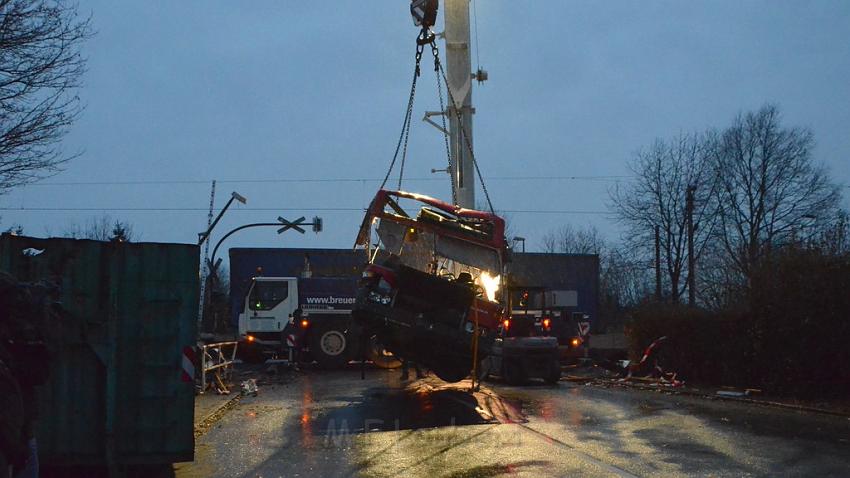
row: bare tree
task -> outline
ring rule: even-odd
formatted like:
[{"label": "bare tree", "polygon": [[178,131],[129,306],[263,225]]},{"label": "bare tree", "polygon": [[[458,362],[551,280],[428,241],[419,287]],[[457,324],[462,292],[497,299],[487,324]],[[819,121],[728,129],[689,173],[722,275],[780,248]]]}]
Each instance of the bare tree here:
[{"label": "bare tree", "polygon": [[812,242],[827,253],[834,255],[845,255],[850,254],[850,216],[845,210],[839,210],[831,220],[827,220],[825,224],[821,227],[816,236],[812,238]]},{"label": "bare tree", "polygon": [[600,323],[605,327],[621,323],[627,309],[637,304],[651,293],[650,266],[648,262],[625,252],[624,248],[613,246],[606,241],[595,227],[591,226],[583,229],[575,228],[569,224],[548,232],[542,239],[542,248],[545,253],[594,254],[599,256],[600,272]]},{"label": "bare tree", "polygon": [[615,307],[619,309],[634,306],[651,295],[653,290],[651,276],[652,264],[648,261],[639,259],[622,247],[609,247],[601,258],[601,288],[604,295],[603,301],[607,302],[609,307]]},{"label": "bare tree", "polygon": [[549,232],[542,238],[542,248],[544,252],[557,253],[584,254],[602,254],[605,250],[605,241],[599,232],[595,227],[591,226],[585,229],[577,229],[569,225],[564,225],[557,229]]},{"label": "bare tree", "polygon": [[723,131],[713,149],[714,165],[719,184],[718,191],[720,227],[718,237],[731,263],[744,280],[748,279],[752,270],[772,247],[793,240],[802,227],[813,227],[828,217],[832,217],[838,204],[839,194],[837,187],[831,183],[824,168],[813,163],[810,153],[814,144],[812,131],[804,128],[786,128],[781,126],[779,109],[773,105],[766,105],[757,111],[739,115],[730,127]]},{"label": "bare tree", "polygon": [[102,241],[123,242],[132,242],[138,240],[137,234],[135,233],[131,224],[125,221],[113,220],[109,215],[103,215],[90,218],[84,225],[76,224],[69,225],[61,235],[65,237],[80,239],[89,239]]},{"label": "bare tree", "polygon": [[63,0],[0,0],[0,193],[10,188],[35,181],[56,171],[69,157],[60,150],[59,142],[81,110],[79,99],[74,93],[85,70],[85,60],[80,53],[81,43],[90,36],[90,18],[80,18],[77,5]]},{"label": "bare tree", "polygon": [[636,179],[627,185],[617,187],[610,192],[611,202],[620,222],[626,226],[624,244],[632,253],[634,260],[649,260],[654,256],[655,226],[659,227],[662,265],[662,269],[670,299],[676,303],[685,291],[687,282],[687,212],[686,208],[688,188],[693,188],[694,200],[693,220],[696,225],[694,239],[695,259],[699,259],[708,243],[714,228],[716,205],[715,184],[710,156],[711,132],[704,135],[682,134],[669,141],[658,139],[649,147],[638,152],[630,165]]}]

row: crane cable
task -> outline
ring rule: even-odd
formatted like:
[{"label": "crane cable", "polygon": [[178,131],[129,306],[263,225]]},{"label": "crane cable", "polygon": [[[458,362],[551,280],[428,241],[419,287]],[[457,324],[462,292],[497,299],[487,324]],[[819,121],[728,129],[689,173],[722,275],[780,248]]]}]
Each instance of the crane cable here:
[{"label": "crane cable", "polygon": [[433,40],[433,34],[427,28],[423,28],[417,37],[417,40],[414,72],[405,115],[400,134],[391,163],[379,189],[383,189],[387,182],[392,172],[401,151],[401,158],[398,181],[398,189],[401,189],[409,138],[410,127],[416,90],[417,81],[420,75],[420,63],[422,54],[424,50],[424,45]]},{"label": "crane cable", "polygon": [[[469,153],[483,190],[490,212],[496,214],[477,161],[475,157],[471,143],[462,122],[462,114],[460,109],[455,106],[456,104],[450,88],[448,82],[443,66],[439,59],[439,51],[433,38],[431,42],[432,53],[434,57],[435,65],[435,69],[438,73],[438,83],[441,79],[443,83],[445,83],[448,94],[450,107],[445,110],[446,114],[453,110],[457,120],[461,135]],[[450,154],[449,162],[452,163]],[[453,183],[453,190],[454,188],[454,180]]]},{"label": "crane cable", "polygon": [[[453,175],[453,163],[445,114],[440,114],[441,124],[446,152],[447,158],[447,170],[450,175]],[[435,75],[440,107],[441,112],[446,111],[442,90],[442,81],[439,74],[438,63],[439,65],[438,52],[432,42],[432,53],[435,58]],[[451,186],[452,200],[452,204],[457,204],[457,192],[453,178],[450,182]]]}]

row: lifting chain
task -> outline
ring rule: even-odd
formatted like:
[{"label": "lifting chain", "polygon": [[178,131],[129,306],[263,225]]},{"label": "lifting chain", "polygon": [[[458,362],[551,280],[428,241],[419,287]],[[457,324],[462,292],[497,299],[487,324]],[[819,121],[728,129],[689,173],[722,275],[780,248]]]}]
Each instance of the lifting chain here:
[{"label": "lifting chain", "polygon": [[[486,185],[480,171],[478,163],[475,157],[471,143],[463,125],[461,109],[455,107],[455,101],[444,70],[442,64],[439,59],[436,43],[432,42],[432,50],[435,60],[435,67],[438,77],[438,89],[441,82],[445,83],[448,94],[449,102],[450,107],[444,110],[448,115],[450,111],[454,111],[460,131],[461,135],[469,153],[477,174],[489,208],[491,213],[495,213]],[[453,197],[454,195],[454,180],[453,183]],[[442,106],[442,96],[440,92],[441,101]],[[450,163],[452,163],[450,155]]]},{"label": "lifting chain", "polygon": [[[457,193],[453,176],[454,172],[453,160],[449,140],[448,129],[446,123],[446,114],[440,114],[441,124],[447,157],[447,170],[450,176],[451,182],[452,204],[457,204]],[[442,81],[439,74],[440,68],[439,51],[434,40],[431,43],[432,54],[434,58],[434,67],[440,106],[440,112],[446,111],[442,90]]]},{"label": "lifting chain", "polygon": [[[455,107],[455,101],[439,56],[439,50],[436,44],[436,35],[427,27],[423,27],[417,37],[416,46],[415,67],[407,106],[401,131],[390,166],[381,184],[380,189],[384,188],[392,172],[401,151],[401,157],[398,181],[398,189],[401,189],[409,140],[409,135],[417,82],[421,72],[420,65],[425,45],[430,45],[432,54],[434,58],[434,68],[437,79],[437,87],[441,110],[445,113],[440,115],[444,134],[444,140],[447,156],[449,174],[454,174],[456,162],[452,156],[447,131],[445,116],[453,111],[456,116],[463,140],[474,166],[491,213],[495,213],[490,196],[483,178],[470,141],[462,122],[462,115],[461,110]],[[452,202],[457,205],[457,192],[453,178],[452,183]],[[442,84],[445,84],[449,103],[448,108],[445,104],[442,92]]]},{"label": "lifting chain", "polygon": [[416,90],[417,81],[420,75],[420,64],[422,55],[424,51],[424,45],[430,43],[424,39],[428,39],[433,42],[434,34],[424,27],[417,38],[414,74],[413,77],[405,115],[400,134],[391,163],[379,189],[383,189],[387,182],[398,159],[400,150],[402,154],[401,158],[398,182],[398,189],[401,189],[409,137],[410,127]]}]

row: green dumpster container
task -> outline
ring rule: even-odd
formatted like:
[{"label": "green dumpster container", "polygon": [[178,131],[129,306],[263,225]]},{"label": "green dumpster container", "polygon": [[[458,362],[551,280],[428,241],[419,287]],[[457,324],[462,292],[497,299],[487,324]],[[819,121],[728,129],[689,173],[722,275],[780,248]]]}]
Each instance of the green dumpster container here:
[{"label": "green dumpster container", "polygon": [[199,295],[199,249],[196,245],[153,243],[118,243],[54,238],[42,239],[4,234],[0,237],[0,268],[23,281],[49,280],[60,286],[63,314],[50,329],[55,354],[49,382],[38,390],[40,414],[37,427],[40,460],[45,465],[74,465],[97,466],[170,463],[193,460],[194,448],[193,425],[194,385],[191,376],[192,347],[196,345],[196,323]]}]

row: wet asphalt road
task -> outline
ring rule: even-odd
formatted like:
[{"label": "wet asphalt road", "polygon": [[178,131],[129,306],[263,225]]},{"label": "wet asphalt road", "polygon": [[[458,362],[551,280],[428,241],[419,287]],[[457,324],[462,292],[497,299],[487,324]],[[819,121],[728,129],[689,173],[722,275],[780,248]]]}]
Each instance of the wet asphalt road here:
[{"label": "wet asphalt road", "polygon": [[469,383],[448,385],[433,378],[401,383],[398,371],[368,370],[362,382],[358,371],[312,372],[291,375],[288,382],[261,386],[259,396],[245,398],[196,443],[196,463],[177,465],[177,477],[420,476],[432,477],[577,476],[850,476],[850,419],[635,390],[608,389],[562,382],[557,386],[512,387],[488,382],[475,394],[466,393]]}]

